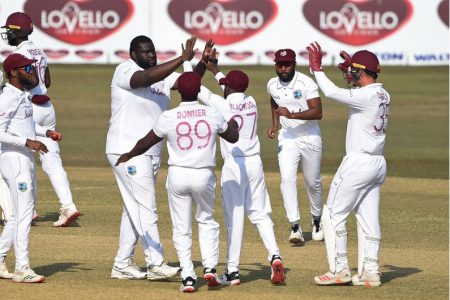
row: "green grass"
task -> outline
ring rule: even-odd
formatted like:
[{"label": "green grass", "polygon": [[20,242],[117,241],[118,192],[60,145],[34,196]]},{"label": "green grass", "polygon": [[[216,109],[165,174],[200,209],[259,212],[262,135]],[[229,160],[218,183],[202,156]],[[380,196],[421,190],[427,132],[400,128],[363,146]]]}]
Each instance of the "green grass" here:
[{"label": "green grass", "polygon": [[[448,206],[448,111],[449,77],[447,67],[384,67],[380,78],[392,98],[385,155],[388,162],[388,177],[382,190],[381,211],[382,233],[381,265],[383,286],[377,289],[350,287],[318,287],[313,284],[313,276],[326,272],[327,266],[324,244],[308,241],[304,247],[292,247],[287,244],[288,226],[279,189],[280,182],[276,157],[276,141],[267,139],[266,132],[271,123],[266,83],[275,73],[272,67],[247,67],[242,67],[249,75],[251,80],[249,92],[259,103],[259,132],[267,184],[271,198],[276,235],[287,270],[287,286],[272,287],[268,280],[270,273],[265,250],[255,228],[247,222],[242,257],[241,286],[224,288],[218,291],[208,291],[200,279],[200,289],[194,298],[279,299],[448,299],[448,259],[449,255]],[[57,65],[51,67],[53,85],[49,90],[57,113],[58,129],[62,131],[64,138],[61,144],[63,160],[70,179],[75,201],[83,214],[78,226],[56,229],[50,225],[56,219],[59,204],[46,176],[38,166],[38,211],[43,217],[31,231],[30,251],[32,266],[39,272],[47,276],[48,282],[40,285],[18,285],[4,280],[0,282],[0,292],[12,299],[46,299],[50,298],[81,299],[138,299],[153,298],[168,299],[187,297],[178,292],[179,282],[116,281],[109,279],[113,259],[117,250],[119,226],[122,204],[119,192],[104,153],[106,135],[110,113],[110,82],[115,66],[95,66]],[[324,145],[322,169],[325,199],[331,179],[344,154],[347,108],[323,98],[324,117],[320,122]],[[165,160],[157,182],[159,221],[159,227],[167,261],[174,265],[177,261],[171,238],[171,226],[165,188],[166,165]],[[299,178],[299,203],[307,238],[310,239],[308,208],[303,180]],[[221,223],[220,273],[224,268],[226,246],[221,202],[217,200],[216,219]],[[356,238],[354,216],[348,220],[350,264],[356,268]],[[197,234],[195,225],[193,252],[197,274],[201,274],[201,268]],[[207,74],[203,83],[219,94],[220,90],[211,75]],[[338,72],[328,68],[330,77],[338,83],[343,82]],[[142,251],[139,246],[136,262],[144,266]],[[13,268],[13,253],[8,258],[8,267]],[[179,98],[175,92],[173,106],[178,104]],[[217,199],[221,196],[217,188]]]}]

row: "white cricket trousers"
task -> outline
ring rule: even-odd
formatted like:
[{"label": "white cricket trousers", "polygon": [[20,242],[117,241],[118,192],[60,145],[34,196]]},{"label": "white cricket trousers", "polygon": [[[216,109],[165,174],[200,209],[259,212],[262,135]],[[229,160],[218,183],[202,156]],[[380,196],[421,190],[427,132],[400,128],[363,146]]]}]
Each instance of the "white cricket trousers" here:
[{"label": "white cricket trousers", "polygon": [[[36,136],[36,140],[40,141],[47,146],[49,153],[42,153],[39,155],[43,170],[47,174],[61,204],[61,209],[76,209],[71,192],[67,174],[63,167],[60,155],[60,150],[58,142],[46,137]],[[54,108],[50,100],[44,104],[41,105],[33,104],[33,121],[48,130],[55,130],[56,126],[56,116]]]},{"label": "white cricket trousers", "polygon": [[336,233],[336,252],[337,259],[336,270],[339,271],[348,266],[347,251],[347,240],[346,219],[354,208],[356,217],[363,230],[365,236],[371,237],[368,240],[376,240],[379,242],[373,242],[365,243],[364,248],[364,257],[370,258],[371,263],[365,265],[369,272],[378,272],[378,261],[380,245],[381,233],[379,217],[380,195],[380,189],[386,175],[386,161],[382,155],[372,155],[360,153],[350,153],[344,157],[332,181],[327,201],[327,206],[330,212],[331,223]]},{"label": "white cricket trousers", "polygon": [[139,238],[142,245],[147,266],[160,265],[163,263],[163,249],[160,239],[157,224],[158,219],[156,203],[155,186],[155,168],[159,168],[159,156],[140,155],[133,158],[128,161],[117,166],[115,164],[120,155],[112,154],[107,154],[107,157],[112,167],[124,204],[120,228],[119,248],[115,260],[115,265],[120,268],[128,266],[129,258],[133,259],[137,242]]},{"label": "white cricket trousers", "polygon": [[256,225],[262,240],[268,252],[268,260],[270,261],[273,255],[279,255],[279,249],[276,242],[271,215],[271,205],[264,179],[263,167],[261,159],[259,155],[247,157],[230,157],[225,159],[221,176],[222,195],[224,211],[224,216],[227,232],[227,269],[229,273],[239,271],[240,257],[243,239],[244,223],[244,216],[247,215],[251,223]]},{"label": "white cricket trousers", "polygon": [[322,150],[322,141],[320,135],[308,135],[306,132],[299,136],[296,136],[282,128],[278,134],[279,148],[278,158],[281,177],[281,182],[280,186],[283,200],[286,212],[289,222],[296,222],[300,220],[300,215],[298,206],[297,185],[297,175],[299,162],[301,165],[305,188],[307,192],[310,206],[310,211],[313,216],[322,216],[322,179],[320,173]]},{"label": "white cricket trousers", "polygon": [[17,270],[29,265],[29,253],[28,249],[30,229],[34,207],[34,195],[35,165],[34,157],[32,152],[26,150],[20,151],[4,150],[0,155],[0,172],[9,189],[12,203],[12,217],[6,224],[0,237],[0,258],[6,257],[7,253],[13,244],[16,260],[15,269]]},{"label": "white cricket trousers", "polygon": [[169,205],[173,228],[173,240],[179,259],[182,270],[181,276],[183,279],[189,276],[195,279],[197,279],[192,261],[192,207],[195,206],[195,219],[198,224],[198,230],[200,250],[202,259],[202,264],[204,268],[214,268],[218,265],[219,247],[219,225],[214,219],[214,210],[216,178],[212,168],[206,168],[196,169],[173,166],[169,166],[166,185],[168,193]]}]

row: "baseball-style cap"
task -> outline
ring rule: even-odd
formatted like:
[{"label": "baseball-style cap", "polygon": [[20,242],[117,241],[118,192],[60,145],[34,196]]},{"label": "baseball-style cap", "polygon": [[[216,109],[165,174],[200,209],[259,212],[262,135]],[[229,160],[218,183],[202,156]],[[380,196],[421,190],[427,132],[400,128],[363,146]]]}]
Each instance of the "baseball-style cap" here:
[{"label": "baseball-style cap", "polygon": [[353,54],[352,59],[352,65],[353,67],[362,69],[370,71],[374,73],[380,73],[380,66],[379,61],[377,57],[374,53],[371,52],[366,50],[362,50],[357,52]]},{"label": "baseball-style cap", "polygon": [[279,50],[275,52],[275,57],[274,62],[295,62],[296,60],[296,56],[295,52],[291,49],[279,49]]},{"label": "baseball-style cap", "polygon": [[231,70],[231,71],[227,73],[226,77],[219,80],[219,85],[225,85],[238,92],[244,92],[248,87],[249,83],[249,79],[247,75],[243,72],[239,70]]},{"label": "baseball-style cap", "polygon": [[20,12],[15,12],[8,16],[7,20],[5,25],[0,28],[14,29],[24,31],[31,33],[33,30],[33,24],[31,19],[27,14]]},{"label": "baseball-style cap", "polygon": [[10,71],[26,66],[31,65],[37,61],[33,59],[29,59],[22,55],[21,54],[13,53],[7,57],[3,63],[3,68],[4,72],[8,74]]},{"label": "baseball-style cap", "polygon": [[201,79],[199,75],[197,73],[193,72],[186,72],[184,73],[178,77],[178,91],[181,95],[182,97],[186,99],[190,99],[197,98],[197,96],[200,91],[201,83]]}]

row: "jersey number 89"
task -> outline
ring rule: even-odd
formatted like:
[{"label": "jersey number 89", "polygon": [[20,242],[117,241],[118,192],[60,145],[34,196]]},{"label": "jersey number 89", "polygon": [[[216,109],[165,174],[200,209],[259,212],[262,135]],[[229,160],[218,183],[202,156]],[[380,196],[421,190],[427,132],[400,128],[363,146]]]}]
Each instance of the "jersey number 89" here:
[{"label": "jersey number 89", "polygon": [[176,132],[178,136],[177,139],[177,145],[180,150],[187,150],[191,149],[194,143],[194,139],[191,135],[194,131],[194,137],[198,140],[202,141],[203,144],[197,145],[197,149],[202,149],[207,147],[211,139],[211,129],[207,121],[203,120],[198,120],[195,124],[193,129],[192,128],[189,122],[180,122],[176,127]]}]

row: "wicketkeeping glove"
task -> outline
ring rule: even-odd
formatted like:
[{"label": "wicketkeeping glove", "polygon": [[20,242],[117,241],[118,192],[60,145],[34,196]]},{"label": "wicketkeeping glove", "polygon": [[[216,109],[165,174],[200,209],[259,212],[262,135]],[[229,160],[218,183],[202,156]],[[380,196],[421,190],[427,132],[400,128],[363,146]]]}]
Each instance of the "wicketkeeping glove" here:
[{"label": "wicketkeeping glove", "polygon": [[309,57],[309,62],[310,70],[313,71],[323,71],[321,63],[322,63],[322,58],[323,54],[320,45],[316,42],[314,42],[309,45],[306,49],[308,53]]},{"label": "wicketkeeping glove", "polygon": [[351,61],[352,59],[350,55],[344,51],[342,51],[341,50],[340,55],[344,60],[344,61],[338,64],[338,67],[342,72],[347,73],[350,67],[352,62]]}]

